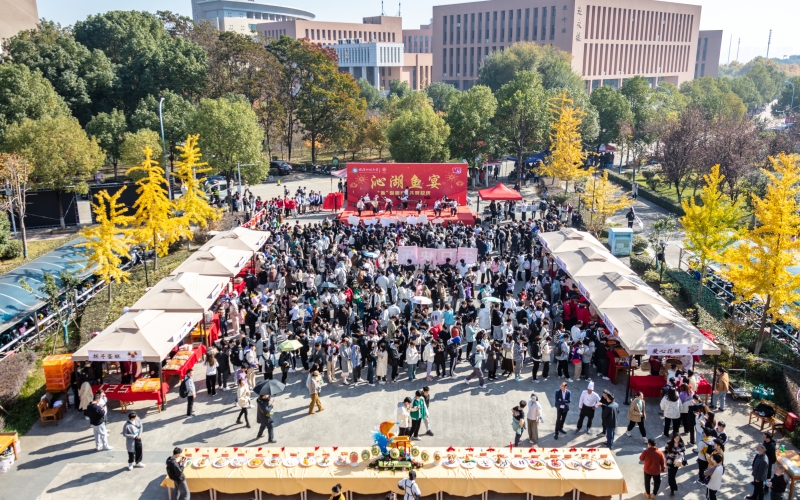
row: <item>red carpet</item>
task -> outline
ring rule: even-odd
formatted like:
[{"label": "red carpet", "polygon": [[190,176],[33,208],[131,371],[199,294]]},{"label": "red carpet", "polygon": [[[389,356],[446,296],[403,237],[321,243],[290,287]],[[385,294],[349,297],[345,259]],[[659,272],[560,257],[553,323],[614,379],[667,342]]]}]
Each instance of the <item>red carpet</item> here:
[{"label": "red carpet", "polygon": [[[440,218],[444,220],[443,225],[446,225],[460,221],[464,224],[471,226],[475,225],[475,219],[477,216],[468,206],[459,206],[455,217],[450,217],[450,210],[443,210]],[[380,210],[376,216],[371,210],[363,210],[360,219],[362,221],[375,218],[379,220],[382,217],[395,218],[399,215],[407,217],[412,216],[416,217],[417,213],[415,209],[401,210],[394,209],[392,215]],[[358,211],[348,208],[336,215],[337,220],[347,223],[349,216],[358,216]],[[427,216],[429,221],[437,218],[434,214],[432,209],[425,209],[420,213]]]}]

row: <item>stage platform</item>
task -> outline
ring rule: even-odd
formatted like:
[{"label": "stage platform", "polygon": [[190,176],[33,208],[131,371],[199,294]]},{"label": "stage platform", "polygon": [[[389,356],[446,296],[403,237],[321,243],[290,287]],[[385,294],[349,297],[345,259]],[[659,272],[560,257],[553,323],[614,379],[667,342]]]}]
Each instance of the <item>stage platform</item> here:
[{"label": "stage platform", "polygon": [[[475,226],[478,215],[470,208],[466,206],[459,206],[455,217],[450,217],[450,210],[442,210],[442,217],[436,217],[432,209],[423,209],[420,214],[426,216],[428,221],[432,221],[438,218],[443,219],[442,225],[446,225],[461,222],[466,225]],[[417,217],[417,211],[411,208],[407,210],[393,210],[393,215],[381,210],[377,214],[373,214],[372,210],[363,210],[360,219],[360,223],[366,220],[377,219],[379,224],[381,218],[386,218],[402,220],[397,217]],[[336,215],[337,220],[344,222],[348,222],[348,217],[353,216],[358,217],[358,211],[348,208]]]}]

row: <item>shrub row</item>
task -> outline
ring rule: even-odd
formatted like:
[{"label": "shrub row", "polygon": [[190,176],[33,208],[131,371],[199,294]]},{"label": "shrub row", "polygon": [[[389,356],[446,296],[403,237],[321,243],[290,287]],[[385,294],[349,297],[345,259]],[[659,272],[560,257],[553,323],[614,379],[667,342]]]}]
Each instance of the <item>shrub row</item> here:
[{"label": "shrub row", "polygon": [[16,404],[22,388],[26,380],[29,371],[33,366],[36,359],[35,353],[31,352],[23,352],[4,358],[0,360],[0,378],[3,382],[0,386],[0,404],[7,409],[14,407]]},{"label": "shrub row", "polygon": [[681,296],[689,303],[694,304],[703,309],[714,318],[720,320],[724,318],[724,311],[715,294],[703,286],[702,294],[699,300],[697,298],[700,282],[681,270],[668,270],[667,273],[671,279],[679,284]]},{"label": "shrub row", "polygon": [[[683,216],[685,213],[680,205],[671,199],[660,195],[651,191],[641,184],[639,184],[638,195],[642,198],[678,216]],[[629,190],[631,189],[631,181],[623,176],[608,170],[608,178],[613,182]]]}]

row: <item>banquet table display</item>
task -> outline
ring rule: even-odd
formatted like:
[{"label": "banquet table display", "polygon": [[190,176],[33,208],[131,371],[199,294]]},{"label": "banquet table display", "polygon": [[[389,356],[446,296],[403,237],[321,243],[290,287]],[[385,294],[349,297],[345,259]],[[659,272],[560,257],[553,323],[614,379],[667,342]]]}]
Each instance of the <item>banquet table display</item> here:
[{"label": "banquet table display", "polygon": [[[425,495],[443,492],[456,496],[471,496],[489,492],[522,494],[535,491],[537,496],[561,496],[573,490],[597,496],[620,495],[627,492],[626,482],[612,455],[606,450],[590,449],[525,449],[503,450],[468,448],[425,448],[413,460],[422,467],[416,468],[417,483]],[[408,474],[400,470],[375,470],[381,463],[369,449],[340,448],[190,448],[183,451],[192,462],[183,470],[191,493],[210,491],[213,500],[217,492],[236,494],[255,492],[255,498],[261,498],[262,493],[273,495],[294,495],[309,491],[323,495],[327,495],[335,484],[340,483],[344,491],[373,495],[397,490],[397,482]],[[160,485],[172,489],[173,482],[166,477]]]},{"label": "banquet table display", "polygon": [[648,376],[632,376],[630,382],[630,387],[633,393],[641,391],[645,398],[650,398],[661,397],[661,390],[666,384],[665,377],[650,375]]},{"label": "banquet table display", "polygon": [[162,373],[165,378],[171,376],[178,376],[181,380],[185,377],[188,370],[192,368],[198,361],[202,361],[207,351],[205,345],[201,344],[190,351],[186,350],[181,350],[162,368]]},{"label": "banquet table display", "polygon": [[[166,401],[166,394],[169,389],[169,385],[165,382],[160,382],[160,391],[158,386],[154,384],[155,388],[152,392],[138,391],[133,390],[133,384],[112,384],[92,385],[92,392],[102,389],[105,393],[107,399],[120,401],[121,412],[127,412],[127,404],[138,401],[155,401],[158,406],[158,411],[161,412],[162,406]],[[158,379],[148,379],[152,381]]]}]

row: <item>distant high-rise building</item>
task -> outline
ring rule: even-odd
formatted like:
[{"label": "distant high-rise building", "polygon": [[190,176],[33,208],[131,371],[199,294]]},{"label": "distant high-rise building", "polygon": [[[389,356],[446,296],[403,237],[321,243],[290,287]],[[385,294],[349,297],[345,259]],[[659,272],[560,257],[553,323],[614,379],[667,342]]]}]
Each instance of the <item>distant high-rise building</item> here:
[{"label": "distant high-rise building", "polygon": [[698,36],[697,52],[694,73],[694,78],[699,78],[706,76],[717,77],[719,70],[719,64],[723,32],[722,30],[700,30]]},{"label": "distant high-rise building", "polygon": [[12,37],[20,31],[36,28],[38,21],[38,12],[36,0],[0,0],[0,50],[2,50],[2,43],[3,39]]},{"label": "distant high-rise building", "polygon": [[217,29],[223,31],[232,31],[245,34],[256,30],[259,23],[268,22],[289,21],[299,19],[309,20],[316,18],[313,13],[299,9],[266,3],[261,0],[192,0],[192,15],[194,23],[199,23],[204,21],[209,22]]}]

